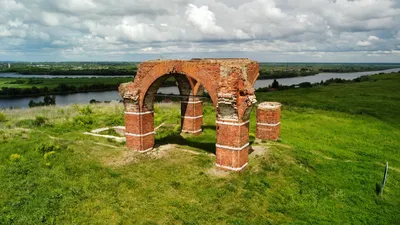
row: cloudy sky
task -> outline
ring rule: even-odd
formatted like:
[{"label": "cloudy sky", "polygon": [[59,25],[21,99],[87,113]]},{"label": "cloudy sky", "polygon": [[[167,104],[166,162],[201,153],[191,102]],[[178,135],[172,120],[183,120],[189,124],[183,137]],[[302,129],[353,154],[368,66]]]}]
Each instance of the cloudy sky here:
[{"label": "cloudy sky", "polygon": [[160,58],[164,59],[202,57],[244,57],[267,62],[400,62],[400,0],[235,0],[0,0],[0,61],[20,60],[25,61],[139,61]]}]

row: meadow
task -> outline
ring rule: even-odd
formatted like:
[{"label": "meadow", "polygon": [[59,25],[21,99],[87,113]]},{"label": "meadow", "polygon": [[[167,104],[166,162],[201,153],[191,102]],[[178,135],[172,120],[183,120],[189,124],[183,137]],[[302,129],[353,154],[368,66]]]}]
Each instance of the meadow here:
[{"label": "meadow", "polygon": [[[251,117],[250,141],[255,150],[249,157],[249,166],[241,173],[224,172],[215,169],[215,111],[210,103],[204,103],[204,115],[203,134],[199,136],[180,135],[180,115],[178,103],[160,103],[155,106],[155,127],[161,126],[156,132],[156,149],[147,155],[125,150],[124,144],[98,137],[87,136],[82,133],[96,128],[123,124],[123,105],[118,103],[86,105],[54,106],[0,111],[0,224],[238,224],[397,224],[400,219],[400,112],[400,90],[400,74],[375,75],[367,81],[263,93],[257,93],[258,101],[279,101],[283,103],[281,125],[281,137],[277,142],[255,140],[255,109]],[[388,179],[382,197],[378,195],[386,161],[389,165]]]}]

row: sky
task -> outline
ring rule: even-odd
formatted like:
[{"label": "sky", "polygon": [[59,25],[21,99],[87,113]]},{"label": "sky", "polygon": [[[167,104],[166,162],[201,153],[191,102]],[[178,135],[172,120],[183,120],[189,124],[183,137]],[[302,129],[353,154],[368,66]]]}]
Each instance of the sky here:
[{"label": "sky", "polygon": [[235,0],[0,0],[0,61],[140,61],[152,59],[182,59],[216,57],[241,57],[266,62],[400,62],[400,0]]}]

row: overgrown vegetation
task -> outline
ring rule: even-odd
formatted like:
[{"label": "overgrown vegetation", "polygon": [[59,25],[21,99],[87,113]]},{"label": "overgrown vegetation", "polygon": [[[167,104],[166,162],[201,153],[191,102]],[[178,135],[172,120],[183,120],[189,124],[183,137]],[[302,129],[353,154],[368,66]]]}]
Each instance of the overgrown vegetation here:
[{"label": "overgrown vegetation", "polygon": [[[97,137],[83,135],[83,132],[96,128],[123,124],[123,104],[99,104],[58,107],[54,106],[1,111],[7,122],[0,122],[0,217],[0,224],[224,224],[396,224],[400,219],[399,209],[400,205],[400,135],[399,74],[373,75],[371,80],[363,82],[337,83],[312,87],[273,92],[257,93],[258,101],[283,101],[281,134],[279,142],[252,143],[266,150],[251,154],[248,168],[242,173],[225,174],[214,171],[215,158],[209,155],[215,151],[215,112],[210,104],[205,103],[203,134],[196,137],[179,135],[180,116],[178,103],[157,104],[155,108],[155,126],[163,125],[156,131],[156,144],[178,144],[167,151],[157,147],[150,155],[134,154],[125,150],[122,145]],[[389,164],[388,178],[382,199],[375,193],[382,179],[385,164],[388,160]],[[255,126],[255,114],[254,109],[251,118],[250,141],[254,142]],[[33,122],[42,116],[46,122],[39,126]]]}]

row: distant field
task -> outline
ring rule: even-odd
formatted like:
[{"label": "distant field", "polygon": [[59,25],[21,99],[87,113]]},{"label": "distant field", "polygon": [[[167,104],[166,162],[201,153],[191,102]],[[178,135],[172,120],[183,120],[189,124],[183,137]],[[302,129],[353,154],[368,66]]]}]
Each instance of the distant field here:
[{"label": "distant field", "polygon": [[357,82],[342,84],[332,84],[328,86],[321,86],[310,88],[302,88],[294,90],[281,91],[277,92],[257,93],[257,97],[259,101],[263,101],[272,100],[281,102],[288,106],[295,106],[305,108],[323,109],[326,110],[346,112],[346,113],[370,115],[383,121],[388,121],[393,126],[400,128],[400,113],[395,113],[400,111],[400,73],[371,75],[369,81],[357,83]]},{"label": "distant field", "polygon": [[[82,78],[11,78],[0,78],[0,98],[35,96],[40,96],[54,94],[63,94],[84,92],[93,91],[101,91],[118,90],[118,86],[122,83],[133,81],[133,77],[104,77]],[[174,79],[167,79],[162,86],[172,86],[176,85]]]},{"label": "distant field", "polygon": [[[115,75],[136,75],[138,62],[57,62],[41,62],[29,63],[19,62],[10,64],[10,68],[8,68],[8,63],[0,63],[0,73],[11,72],[22,74],[35,74],[58,75],[106,75],[110,76]],[[260,74],[259,79],[266,79],[292,77],[307,76],[316,74],[322,72],[350,72],[373,71],[400,67],[400,63],[318,63],[270,63],[260,62]]]},{"label": "distant field", "polygon": [[[283,102],[280,140],[276,142],[254,142],[253,146],[264,148],[264,152],[251,154],[248,167],[243,173],[222,173],[215,170],[215,112],[211,104],[205,103],[203,134],[195,137],[179,135],[180,125],[179,103],[157,104],[155,108],[155,126],[163,124],[156,132],[156,148],[151,154],[139,154],[125,150],[124,145],[110,140],[83,135],[83,132],[96,128],[124,124],[122,104],[73,105],[62,107],[45,107],[0,111],[0,224],[230,224],[397,224],[400,219],[400,91],[400,74],[377,75],[368,81],[264,93],[257,93],[258,101],[279,101]],[[376,194],[382,180],[385,162],[389,163],[388,177],[382,199]],[[251,117],[250,141],[254,141],[255,129],[255,109]]]},{"label": "distant field", "polygon": [[51,89],[56,87],[61,84],[72,85],[78,87],[86,85],[96,84],[100,83],[117,85],[121,83],[132,81],[134,77],[123,77],[105,78],[99,77],[101,78],[95,77],[97,78],[50,78],[52,79],[44,78],[0,78],[0,88],[4,87],[13,88],[31,88],[34,86],[38,88],[46,87]]},{"label": "distant field", "polygon": [[122,83],[132,81],[134,78],[124,77],[117,77],[113,78],[53,78],[49,79],[43,78],[0,78],[0,98],[26,97],[29,96],[39,96],[57,94],[63,94],[84,92],[95,91],[100,91],[117,90],[119,85]]},{"label": "distant field", "polygon": [[348,71],[369,71],[386,69],[395,68],[400,68],[400,63],[268,63],[260,62],[260,68],[281,70],[290,69],[299,70],[303,68],[304,69],[323,71],[334,71],[332,70],[341,71],[339,70]]}]

